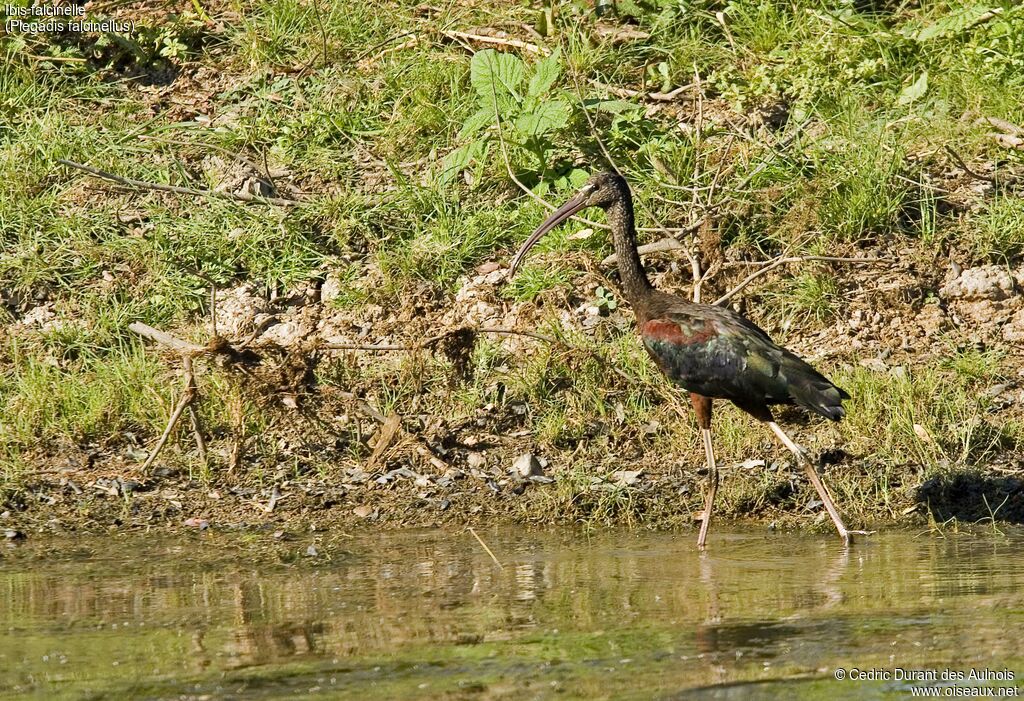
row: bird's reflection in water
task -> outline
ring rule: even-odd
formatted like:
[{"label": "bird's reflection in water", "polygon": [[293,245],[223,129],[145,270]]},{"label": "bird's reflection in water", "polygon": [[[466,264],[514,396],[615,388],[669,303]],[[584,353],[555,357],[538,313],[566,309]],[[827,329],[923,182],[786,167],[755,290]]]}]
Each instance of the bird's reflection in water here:
[{"label": "bird's reflection in water", "polygon": [[[744,657],[748,664],[752,660],[765,662],[766,666],[773,660],[792,652],[791,641],[806,638],[815,625],[830,629],[835,627],[834,623],[826,621],[822,614],[842,604],[845,598],[840,583],[850,564],[850,549],[830,547],[822,542],[820,546],[824,563],[820,578],[809,578],[803,590],[789,593],[795,608],[788,616],[778,618],[751,620],[744,618],[745,609],[741,607],[732,613],[721,601],[719,582],[723,575],[718,571],[726,561],[706,551],[700,553],[698,559],[700,579],[707,597],[707,609],[704,621],[695,626],[695,641],[698,659],[704,660],[713,673],[715,683],[723,683],[731,677],[731,670],[722,663]],[[735,572],[731,571],[724,575],[729,585],[735,582]],[[748,591],[745,596],[756,596],[755,592]],[[728,563],[732,571],[734,563]],[[815,618],[822,621],[814,624]]]}]

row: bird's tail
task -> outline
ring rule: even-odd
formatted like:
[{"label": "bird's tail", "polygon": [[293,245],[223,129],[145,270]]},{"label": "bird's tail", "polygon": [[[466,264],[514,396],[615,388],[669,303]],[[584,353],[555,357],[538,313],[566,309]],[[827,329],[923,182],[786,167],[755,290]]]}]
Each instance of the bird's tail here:
[{"label": "bird's tail", "polygon": [[787,358],[783,365],[783,373],[786,377],[790,396],[796,404],[834,421],[838,421],[846,415],[841,401],[851,398],[848,393],[834,384],[801,359],[794,355]]}]

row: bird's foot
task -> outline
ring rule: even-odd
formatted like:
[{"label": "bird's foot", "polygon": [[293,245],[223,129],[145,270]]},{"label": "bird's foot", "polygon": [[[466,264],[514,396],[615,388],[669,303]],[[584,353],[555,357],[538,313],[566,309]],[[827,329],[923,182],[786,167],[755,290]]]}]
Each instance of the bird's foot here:
[{"label": "bird's foot", "polygon": [[853,540],[852,536],[857,535],[868,536],[872,535],[877,531],[855,530],[844,530],[840,531],[840,535],[843,539],[845,545],[848,546],[852,544]]},{"label": "bird's foot", "polygon": [[812,454],[804,447],[797,444],[796,445],[797,450],[793,451],[798,462],[813,466],[815,465]]}]

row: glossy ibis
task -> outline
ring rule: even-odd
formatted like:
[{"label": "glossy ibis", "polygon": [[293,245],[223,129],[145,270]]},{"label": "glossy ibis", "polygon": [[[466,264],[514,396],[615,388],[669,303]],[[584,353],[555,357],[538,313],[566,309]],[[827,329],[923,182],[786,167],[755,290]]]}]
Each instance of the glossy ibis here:
[{"label": "glossy ibis", "polygon": [[547,233],[579,211],[591,207],[604,208],[612,233],[623,290],[635,313],[643,345],[660,369],[675,383],[688,390],[702,435],[708,468],[708,488],[697,546],[704,548],[719,480],[711,438],[712,399],[725,399],[768,426],[804,468],[844,542],[849,543],[852,535],[868,532],[847,530],[829,493],[816,472],[807,452],[790,438],[774,420],[769,406],[779,404],[797,405],[837,422],[844,416],[842,401],[850,396],[793,353],[775,344],[763,330],[737,313],[723,307],[695,303],[653,288],[646,276],[637,250],[632,196],[624,177],[609,171],[593,176],[575,195],[556,210],[527,239],[511,261],[509,276],[513,275],[530,249]]}]

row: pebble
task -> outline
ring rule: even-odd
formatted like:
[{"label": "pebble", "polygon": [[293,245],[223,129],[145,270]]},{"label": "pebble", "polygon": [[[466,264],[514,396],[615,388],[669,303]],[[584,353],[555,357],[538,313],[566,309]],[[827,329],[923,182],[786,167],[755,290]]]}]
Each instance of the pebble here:
[{"label": "pebble", "polygon": [[519,476],[523,478],[528,478],[532,476],[542,474],[542,468],[538,459],[532,453],[526,453],[519,456],[513,464],[513,471]]},{"label": "pebble", "polygon": [[631,487],[636,485],[639,481],[643,473],[643,470],[622,470],[611,473],[612,480],[619,486]]}]

